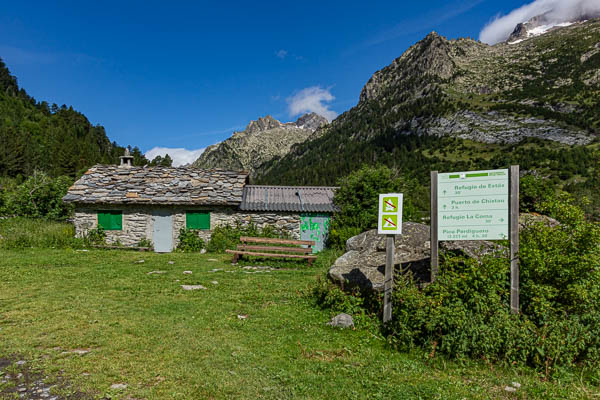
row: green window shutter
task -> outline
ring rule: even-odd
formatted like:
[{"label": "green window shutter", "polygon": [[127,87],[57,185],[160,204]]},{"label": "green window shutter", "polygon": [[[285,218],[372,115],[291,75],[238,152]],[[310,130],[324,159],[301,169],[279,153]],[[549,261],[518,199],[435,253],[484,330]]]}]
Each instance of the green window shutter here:
[{"label": "green window shutter", "polygon": [[186,214],[186,229],[193,229],[210,230],[210,212],[205,212],[188,211]]},{"label": "green window shutter", "polygon": [[98,226],[106,230],[122,230],[122,211],[98,211]]}]

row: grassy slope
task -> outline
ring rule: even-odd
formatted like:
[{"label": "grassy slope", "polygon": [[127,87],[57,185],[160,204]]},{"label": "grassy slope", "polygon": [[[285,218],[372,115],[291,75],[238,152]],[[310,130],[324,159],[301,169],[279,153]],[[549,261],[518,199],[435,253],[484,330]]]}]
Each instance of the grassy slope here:
[{"label": "grassy slope", "polygon": [[[581,398],[598,396],[600,389],[573,382],[545,383],[525,371],[507,371],[482,364],[448,362],[438,358],[426,362],[424,356],[402,354],[389,349],[368,319],[355,330],[336,330],[325,325],[331,314],[314,307],[304,293],[321,272],[319,268],[282,269],[267,273],[246,274],[240,267],[230,266],[228,256],[185,254],[165,255],[110,251],[28,250],[3,252],[0,263],[0,357],[19,355],[52,377],[62,374],[74,387],[97,397],[162,399],[167,398],[420,398]],[[179,284],[202,284],[209,289],[190,292],[182,291]],[[517,394],[509,394],[502,389],[513,380],[523,385]],[[126,383],[129,387],[120,393],[110,389],[112,383]],[[73,349],[91,349],[83,356],[61,353]],[[163,274],[147,275],[152,270],[167,271]],[[248,314],[247,320],[238,320],[238,314]],[[183,275],[184,269],[193,271],[193,275]],[[221,267],[226,271],[208,272]]]}]

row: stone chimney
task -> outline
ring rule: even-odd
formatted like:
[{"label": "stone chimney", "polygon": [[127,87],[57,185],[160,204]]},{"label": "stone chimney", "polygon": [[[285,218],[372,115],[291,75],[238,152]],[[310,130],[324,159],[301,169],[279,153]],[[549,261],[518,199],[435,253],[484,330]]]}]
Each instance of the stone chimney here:
[{"label": "stone chimney", "polygon": [[120,156],[120,167],[123,168],[129,168],[133,166],[133,163],[134,157],[130,155],[128,148],[125,148],[124,156]]}]

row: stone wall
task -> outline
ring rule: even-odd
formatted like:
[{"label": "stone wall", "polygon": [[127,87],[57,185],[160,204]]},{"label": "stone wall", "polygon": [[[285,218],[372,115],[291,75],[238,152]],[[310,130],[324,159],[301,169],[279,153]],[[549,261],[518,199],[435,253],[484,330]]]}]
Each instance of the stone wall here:
[{"label": "stone wall", "polygon": [[[269,225],[288,234],[295,239],[300,239],[300,215],[292,213],[241,212],[236,208],[223,207],[210,209],[199,207],[160,207],[162,210],[169,209],[173,217],[173,246],[177,247],[180,228],[185,227],[186,211],[210,211],[211,230],[198,230],[198,235],[205,241],[209,240],[214,228],[218,226],[230,225],[234,226],[238,222],[243,226],[247,226],[251,222],[255,224],[261,229]],[[127,206],[119,206],[77,207],[73,221],[75,226],[77,237],[83,237],[90,230],[97,229],[97,212],[105,210],[119,210],[123,211],[122,227],[120,231],[106,230],[106,243],[111,244],[119,243],[125,246],[135,246],[143,239],[153,240],[153,229],[152,212],[159,207]]]}]

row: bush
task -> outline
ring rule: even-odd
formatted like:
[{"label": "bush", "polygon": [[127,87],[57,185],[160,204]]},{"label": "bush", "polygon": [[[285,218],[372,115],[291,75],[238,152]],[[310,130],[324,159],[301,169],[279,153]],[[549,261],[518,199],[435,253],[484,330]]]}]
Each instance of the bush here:
[{"label": "bush", "polygon": [[554,195],[554,185],[541,178],[531,175],[526,175],[520,178],[520,208],[521,212],[527,212],[540,211],[539,206],[541,203]]},{"label": "bush", "polygon": [[214,229],[210,239],[207,245],[207,251],[212,252],[222,253],[227,249],[235,249],[240,242],[239,240],[241,236],[243,236],[277,238],[289,238],[288,234],[269,225],[262,229],[258,228],[258,226],[251,221],[248,225],[243,225],[238,222],[237,221],[235,226],[228,225],[218,226]]},{"label": "bush", "polygon": [[[328,242],[329,247],[343,248],[347,239],[363,231],[377,227],[378,205],[378,197],[380,193],[393,193],[412,192],[417,198],[419,190],[414,182],[404,180],[396,175],[392,170],[385,166],[372,167],[364,166],[360,169],[352,173],[340,181],[340,188],[335,192],[334,202],[339,209],[333,216]],[[406,195],[403,204],[403,219],[408,220],[419,220],[418,210]]]},{"label": "bush", "polygon": [[147,248],[151,250],[153,249],[153,245],[152,241],[146,238],[142,238],[137,244],[137,247],[146,248]]},{"label": "bush", "polygon": [[[389,342],[400,350],[423,349],[429,358],[441,354],[455,358],[468,357],[503,363],[532,366],[547,378],[566,368],[577,366],[587,367],[600,377],[600,281],[600,224],[585,220],[583,212],[569,195],[563,194],[538,204],[539,209],[558,220],[562,224],[552,228],[541,222],[527,228],[520,233],[520,296],[521,314],[515,315],[510,312],[510,264],[505,254],[490,256],[477,260],[448,253],[442,254],[438,279],[423,288],[418,287],[408,274],[397,276],[393,296],[393,319],[383,327]],[[337,287],[321,282],[312,293],[320,305],[337,310],[356,313],[358,308],[365,308],[369,312],[382,312],[380,298],[370,302],[357,299],[357,293],[345,294]]]},{"label": "bush", "polygon": [[98,226],[95,230],[88,230],[83,239],[86,246],[102,245],[105,244],[106,233],[102,227]]},{"label": "bush", "polygon": [[197,234],[194,230],[190,230],[185,228],[181,228],[179,236],[179,243],[176,249],[185,252],[198,252],[205,248],[205,243]]},{"label": "bush", "polygon": [[43,172],[33,172],[35,173],[11,191],[4,191],[2,210],[3,214],[37,218],[40,217],[57,220],[63,220],[72,214],[73,206],[63,203],[62,199],[73,182],[71,178],[63,176],[56,178],[51,178]]},{"label": "bush", "polygon": [[571,200],[563,196],[542,204],[543,208],[563,224],[552,229],[541,223],[521,232],[520,266],[521,288],[521,315],[510,314],[509,260],[503,255],[484,258],[482,262],[472,259],[448,256],[441,261],[439,280],[421,290],[406,277],[398,277],[393,297],[394,307],[393,319],[386,328],[390,341],[400,349],[408,349],[416,346],[427,349],[430,354],[437,352],[453,357],[465,356],[509,363],[529,364],[547,376],[562,368],[577,365],[600,367],[600,229],[598,225],[584,220],[582,211],[573,205]]},{"label": "bush", "polygon": [[9,249],[38,248],[81,248],[85,245],[83,240],[75,238],[75,233],[73,225],[67,223],[19,217],[0,219],[0,248]]}]

